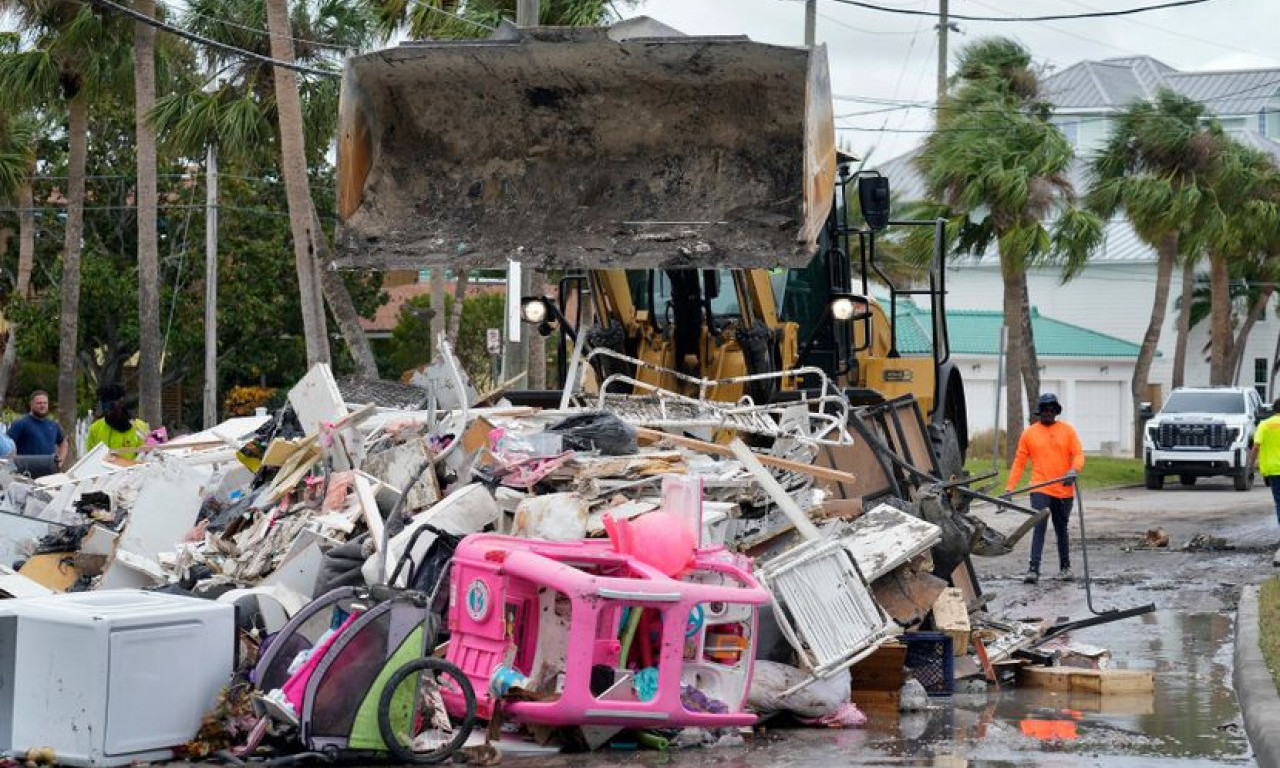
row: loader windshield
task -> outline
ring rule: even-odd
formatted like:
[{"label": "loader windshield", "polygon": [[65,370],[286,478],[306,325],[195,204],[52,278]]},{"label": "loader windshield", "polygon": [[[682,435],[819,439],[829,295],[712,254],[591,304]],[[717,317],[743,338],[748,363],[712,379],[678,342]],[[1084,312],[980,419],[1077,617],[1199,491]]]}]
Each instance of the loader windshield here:
[{"label": "loader windshield", "polygon": [[[668,273],[662,270],[627,270],[627,276],[632,299],[637,310],[648,310],[656,323],[661,327],[670,324],[674,317],[674,294],[672,281]],[[728,269],[715,270],[718,283],[718,292],[710,300],[711,314],[717,318],[738,318],[741,312],[738,296],[734,286],[733,271]],[[707,274],[710,270],[698,272],[703,301],[707,294]]]}]

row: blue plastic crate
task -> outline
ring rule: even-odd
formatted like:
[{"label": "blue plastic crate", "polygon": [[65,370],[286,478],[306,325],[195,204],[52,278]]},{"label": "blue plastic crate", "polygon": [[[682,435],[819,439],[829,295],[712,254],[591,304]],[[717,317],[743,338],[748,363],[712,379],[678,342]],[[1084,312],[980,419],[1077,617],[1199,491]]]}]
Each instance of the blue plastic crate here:
[{"label": "blue plastic crate", "polygon": [[952,638],[942,632],[916,632],[899,636],[899,640],[907,646],[905,665],[916,680],[920,682],[930,696],[950,696],[954,689],[954,662]]}]

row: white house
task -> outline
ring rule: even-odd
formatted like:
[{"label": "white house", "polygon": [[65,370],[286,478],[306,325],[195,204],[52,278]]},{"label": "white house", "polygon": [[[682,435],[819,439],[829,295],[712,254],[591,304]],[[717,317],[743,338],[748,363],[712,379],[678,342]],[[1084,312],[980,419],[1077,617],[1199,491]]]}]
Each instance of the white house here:
[{"label": "white house", "polygon": [[[1065,418],[1076,426],[1086,451],[1123,454],[1132,450],[1132,420],[1128,390],[1139,345],[1033,311],[1032,324],[1041,371],[1041,391],[1056,393],[1064,405]],[[971,436],[994,428],[998,416],[1004,429],[1004,390],[997,404],[996,390],[1000,366],[999,350],[1003,319],[1000,310],[948,308],[948,333],[951,354],[965,380],[966,400]],[[909,302],[900,302],[897,329],[899,350],[927,355],[932,325],[929,311]]]},{"label": "white house", "polygon": [[[1165,86],[1202,102],[1231,135],[1280,159],[1280,69],[1182,73],[1148,56],[1081,62],[1045,78],[1045,92],[1056,107],[1054,120],[1077,149],[1078,159],[1070,174],[1079,191],[1086,189],[1086,159],[1106,141],[1115,115],[1135,99],[1149,99]],[[1057,267],[1033,268],[1027,276],[1031,302],[1043,316],[1137,345],[1146,331],[1154,298],[1156,255],[1121,217],[1108,223],[1105,245],[1078,277],[1063,285]],[[1114,433],[1124,450],[1131,444],[1131,415],[1128,394],[1132,360],[1123,375],[1122,398],[1117,409],[1108,383],[1104,393],[1098,382],[1112,380],[1118,368],[1100,364],[1052,372],[1041,350],[1043,390],[1073,393],[1076,408],[1115,419]],[[948,273],[948,309],[1001,311],[1003,289],[995,250],[951,262]],[[1280,333],[1274,300],[1250,335],[1237,383],[1257,386],[1265,401],[1280,393],[1280,388],[1273,389],[1270,371]],[[1151,379],[1167,396],[1172,377],[1180,278],[1176,273]],[[878,169],[891,179],[895,200],[907,201],[924,197],[922,181],[914,166],[915,151],[881,164]],[[1191,330],[1185,384],[1204,385],[1209,381],[1207,320]],[[991,407],[980,402],[995,395],[984,391],[977,371],[965,371],[973,385],[969,386],[970,425],[975,433],[992,427]]]}]

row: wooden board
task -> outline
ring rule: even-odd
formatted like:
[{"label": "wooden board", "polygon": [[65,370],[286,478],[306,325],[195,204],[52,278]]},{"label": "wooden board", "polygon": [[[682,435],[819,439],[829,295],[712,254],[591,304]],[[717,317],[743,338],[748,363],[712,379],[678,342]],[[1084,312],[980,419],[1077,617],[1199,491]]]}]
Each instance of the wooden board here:
[{"label": "wooden board", "polygon": [[1154,677],[1152,671],[1118,669],[1092,670],[1064,667],[1026,667],[1019,673],[1019,683],[1024,686],[1059,691],[1089,693],[1103,695],[1129,695],[1154,692]]},{"label": "wooden board", "polygon": [[933,604],[933,621],[935,628],[951,637],[954,656],[967,655],[971,628],[967,606],[960,588],[949,587],[943,590]]},{"label": "wooden board", "polygon": [[902,567],[879,579],[872,585],[873,596],[889,616],[905,627],[914,625],[926,616],[939,595],[946,586],[946,582],[927,572],[913,571],[907,567]]},{"label": "wooden board", "polygon": [[[856,483],[856,477],[849,473],[757,453],[756,457],[760,463],[770,467],[803,474],[816,478],[839,483]],[[679,446],[705,453],[729,457],[734,457],[731,447],[725,445],[672,434],[643,427],[635,427],[638,436],[652,440],[663,440]]]},{"label": "wooden board", "polygon": [[74,553],[70,552],[36,554],[26,561],[17,573],[54,592],[66,592],[76,581],[79,575],[71,563]]},{"label": "wooden board", "polygon": [[907,647],[903,644],[890,642],[883,644],[865,658],[853,665],[850,670],[852,688],[856,702],[859,692],[876,691],[898,693],[906,679],[905,662]]}]

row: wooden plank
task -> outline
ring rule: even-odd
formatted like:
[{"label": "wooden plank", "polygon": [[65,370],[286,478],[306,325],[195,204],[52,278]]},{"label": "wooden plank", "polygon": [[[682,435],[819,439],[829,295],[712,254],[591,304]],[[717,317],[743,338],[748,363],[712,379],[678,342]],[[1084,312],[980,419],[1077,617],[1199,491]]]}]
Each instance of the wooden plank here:
[{"label": "wooden plank", "polygon": [[1128,695],[1154,692],[1154,679],[1152,671],[1119,669],[1093,670],[1065,667],[1027,667],[1020,672],[1019,679],[1021,685],[1034,688],[1044,688],[1056,691],[1090,693],[1102,695]]},{"label": "wooden plank", "polygon": [[971,629],[967,606],[960,588],[948,587],[942,591],[934,603],[932,610],[934,627],[952,638],[954,656],[967,655]]},{"label": "wooden plank", "polygon": [[[816,478],[838,483],[855,483],[857,478],[850,473],[757,453],[756,456],[760,463],[777,469],[804,474]],[[729,446],[719,444],[642,427],[635,427],[638,436],[654,440],[663,440],[679,446],[706,453],[732,458],[734,454]]]}]

